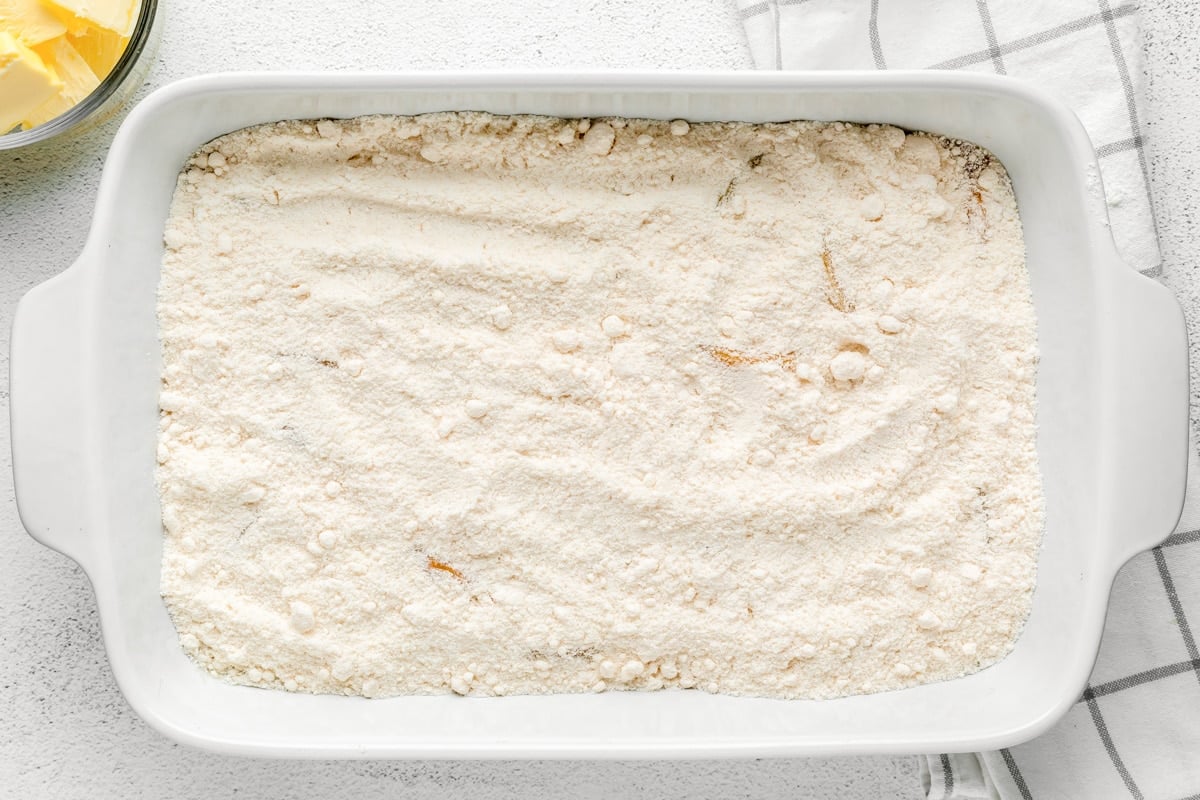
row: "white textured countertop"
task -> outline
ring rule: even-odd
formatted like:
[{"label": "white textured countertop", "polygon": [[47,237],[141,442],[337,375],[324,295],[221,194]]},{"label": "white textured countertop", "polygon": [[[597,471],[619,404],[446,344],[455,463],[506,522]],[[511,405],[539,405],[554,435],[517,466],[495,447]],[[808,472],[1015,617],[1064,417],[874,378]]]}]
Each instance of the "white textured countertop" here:
[{"label": "white textured countertop", "polygon": [[[922,796],[913,758],[878,758],[689,762],[278,762],[217,756],[172,744],[135,717],[116,688],[102,647],[94,598],[85,576],[74,564],[24,535],[13,500],[7,425],[0,434],[4,501],[0,518],[0,796],[23,798],[118,797],[432,797],[450,794],[490,798],[613,797],[801,797],[876,800]],[[353,0],[336,4],[311,1],[164,3],[162,41],[145,90],[182,77],[217,70],[295,69],[604,68],[751,68],[751,62],[731,0],[570,0],[487,0],[468,5],[454,0],[430,0],[410,6]],[[1167,280],[1184,299],[1194,340],[1200,341],[1200,285],[1192,260],[1200,255],[1200,104],[1194,87],[1200,64],[1200,6],[1192,0],[1146,0],[1144,10],[1151,81],[1151,160]],[[116,120],[85,135],[34,150],[0,154],[0,315],[0,400],[7,410],[8,338],[14,306],[24,291],[66,268],[82,247],[105,154]],[[1200,379],[1193,362],[1193,392],[1200,397]]]}]

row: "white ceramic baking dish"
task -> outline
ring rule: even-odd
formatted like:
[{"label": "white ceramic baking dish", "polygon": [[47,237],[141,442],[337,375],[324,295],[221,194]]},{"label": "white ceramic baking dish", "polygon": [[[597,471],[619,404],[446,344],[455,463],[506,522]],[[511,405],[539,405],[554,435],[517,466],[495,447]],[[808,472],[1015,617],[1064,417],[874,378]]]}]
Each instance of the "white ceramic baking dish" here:
[{"label": "white ceramic baking dish", "polygon": [[[15,482],[21,519],[34,538],[80,562],[94,585],[112,670],[131,705],[156,728],[177,740],[231,753],[307,757],[633,757],[936,752],[993,749],[1030,739],[1054,723],[1079,696],[1096,655],[1111,582],[1122,562],[1166,537],[1180,514],[1185,483],[1188,404],[1186,341],[1181,309],[1165,289],[1121,264],[1112,245],[1093,150],[1074,115],[1042,93],[1016,81],[969,73],[591,74],[220,75],[187,80],[157,91],[131,113],[116,138],[105,166],[92,231],[76,264],[30,292],[18,306],[12,340],[11,393]],[[195,147],[218,135],[266,120],[458,110],[579,116],[605,115],[747,121],[810,119],[885,122],[971,140],[994,151],[1011,173],[1022,215],[1039,326],[1039,449],[1045,484],[1047,523],[1031,617],[1009,658],[970,677],[900,691],[825,701],[791,701],[714,696],[699,691],[465,699],[453,696],[365,699],[294,694],[229,685],[201,672],[184,656],[159,594],[161,518],[154,483],[159,358],[154,307],[164,223],[178,170]]]}]

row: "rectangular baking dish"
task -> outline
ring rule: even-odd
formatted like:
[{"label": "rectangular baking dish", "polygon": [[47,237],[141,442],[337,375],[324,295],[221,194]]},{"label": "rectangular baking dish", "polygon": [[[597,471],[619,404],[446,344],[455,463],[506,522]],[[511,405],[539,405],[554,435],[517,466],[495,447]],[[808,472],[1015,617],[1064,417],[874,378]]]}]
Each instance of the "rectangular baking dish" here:
[{"label": "rectangular baking dish", "polygon": [[[1127,558],[1162,541],[1178,520],[1185,486],[1188,408],[1186,338],[1181,310],[1168,291],[1122,264],[1113,249],[1093,150],[1074,115],[1038,90],[1009,79],[958,72],[765,74],[218,74],[180,82],[157,91],[130,114],[115,139],[104,170],[92,231],[76,264],[28,293],[15,312],[11,364],[12,437],[17,500],[22,521],[34,538],[80,562],[94,584],[111,668],[129,702],[153,727],[181,742],[243,755],[312,757],[674,757],[970,751],[1008,747],[1045,731],[1078,699],[1096,656],[1112,579]],[[164,224],[178,171],[193,149],[220,134],[268,120],[466,109],[575,117],[613,115],[755,122],[800,119],[884,122],[970,140],[991,149],[1010,171],[1022,215],[1039,326],[1039,444],[1048,516],[1031,616],[1010,657],[975,676],[898,691],[821,702],[715,696],[700,691],[466,699],[449,695],[372,700],[275,692],[226,684],[197,669],[183,654],[158,591],[162,532],[154,479],[159,368],[155,305]]]}]

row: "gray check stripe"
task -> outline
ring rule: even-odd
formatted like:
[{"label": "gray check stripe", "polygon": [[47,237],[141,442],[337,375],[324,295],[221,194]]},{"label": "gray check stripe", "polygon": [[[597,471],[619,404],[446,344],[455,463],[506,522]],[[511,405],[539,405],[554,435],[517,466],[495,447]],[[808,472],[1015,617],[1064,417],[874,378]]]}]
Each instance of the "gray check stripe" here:
[{"label": "gray check stripe", "polygon": [[744,20],[764,14],[770,9],[772,5],[783,6],[793,6],[802,5],[809,2],[813,2],[813,0],[779,0],[774,3],[763,0],[764,1],[746,7],[738,12],[739,19]]},{"label": "gray check stripe", "polygon": [[[1132,135],[1136,137],[1140,134],[1141,126],[1137,108],[1137,103],[1130,75],[1121,44],[1116,29],[1115,18],[1107,0],[1098,0],[1113,55],[1123,87],[1129,121]],[[1151,211],[1150,216],[1157,240],[1157,221],[1153,212],[1152,193],[1149,169],[1143,147],[1138,147],[1137,152],[1147,201],[1150,205]]]},{"label": "gray check stripe", "polygon": [[1196,670],[1197,677],[1200,678],[1200,653],[1186,617],[1164,554],[1161,546],[1153,549],[1154,556],[1161,580],[1165,590],[1190,659],[1197,665]]},{"label": "gray check stripe", "polygon": [[1131,796],[1137,800],[1144,800],[1144,796],[1132,778],[1113,742],[1096,700],[1088,689],[1084,694],[1094,724],[1114,767],[1122,779]]},{"label": "gray check stripe", "polygon": [[1195,669],[1200,669],[1200,660],[1188,660],[1151,669],[1090,687],[1080,698],[1077,702],[1085,702],[1089,696],[1098,698],[1142,685],[1188,672]]},{"label": "gray check stripe", "polygon": [[1000,752],[1016,787],[1020,793],[1022,800],[1033,800],[1033,797],[1024,778],[1009,749],[1002,749]]},{"label": "gray check stripe", "polygon": [[1144,143],[1143,137],[1139,134],[1132,137],[1115,142],[1109,143],[1096,148],[1096,155],[1099,160],[1111,155],[1142,147]]},{"label": "gray check stripe", "polygon": [[1159,547],[1162,548],[1194,542],[1200,540],[1200,529],[1176,533],[1168,537]]},{"label": "gray check stripe", "polygon": [[988,44],[989,54],[997,74],[1007,74],[1005,69],[994,28],[989,7],[986,0],[976,0],[977,9],[980,16]]},{"label": "gray check stripe", "polygon": [[746,20],[764,13],[768,11],[770,5],[766,2],[760,2],[747,7],[739,11],[738,15],[740,20]]},{"label": "gray check stripe", "polygon": [[886,69],[886,63],[883,56],[878,24],[879,6],[879,0],[871,0],[869,24],[869,37],[876,68],[881,70]]},{"label": "gray check stripe", "polygon": [[[1093,14],[1064,23],[1045,31],[1016,39],[1010,42],[997,45],[1000,55],[1006,55],[1030,48],[1093,27],[1106,21],[1106,14]],[[992,58],[992,52],[990,48],[971,53],[932,65],[931,69],[953,69],[969,66],[987,61]],[[1132,3],[1119,6],[1108,13],[1113,20],[1137,13],[1137,6]]]},{"label": "gray check stripe", "polygon": [[943,771],[943,796],[946,798],[951,798],[954,791],[954,781],[951,763],[947,754],[940,754],[940,761]]}]

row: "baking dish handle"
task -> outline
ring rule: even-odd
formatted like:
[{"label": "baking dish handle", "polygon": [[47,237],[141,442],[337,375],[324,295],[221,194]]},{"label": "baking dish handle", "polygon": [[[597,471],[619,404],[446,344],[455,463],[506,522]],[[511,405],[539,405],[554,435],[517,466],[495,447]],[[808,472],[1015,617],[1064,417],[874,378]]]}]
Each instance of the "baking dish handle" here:
[{"label": "baking dish handle", "polygon": [[1189,365],[1187,333],[1182,309],[1170,290],[1119,262],[1112,288],[1111,316],[1104,323],[1115,358],[1109,365],[1105,388],[1109,397],[1106,425],[1115,435],[1116,447],[1108,486],[1115,490],[1109,504],[1114,530],[1124,539],[1115,543],[1118,566],[1140,552],[1156,546],[1175,529],[1181,515],[1186,487],[1189,440]]},{"label": "baking dish handle", "polygon": [[84,424],[82,329],[82,270],[78,264],[29,291],[17,305],[12,329],[10,359],[10,417],[14,484],[19,516],[31,537],[83,564],[88,542],[84,536],[85,505]]}]

